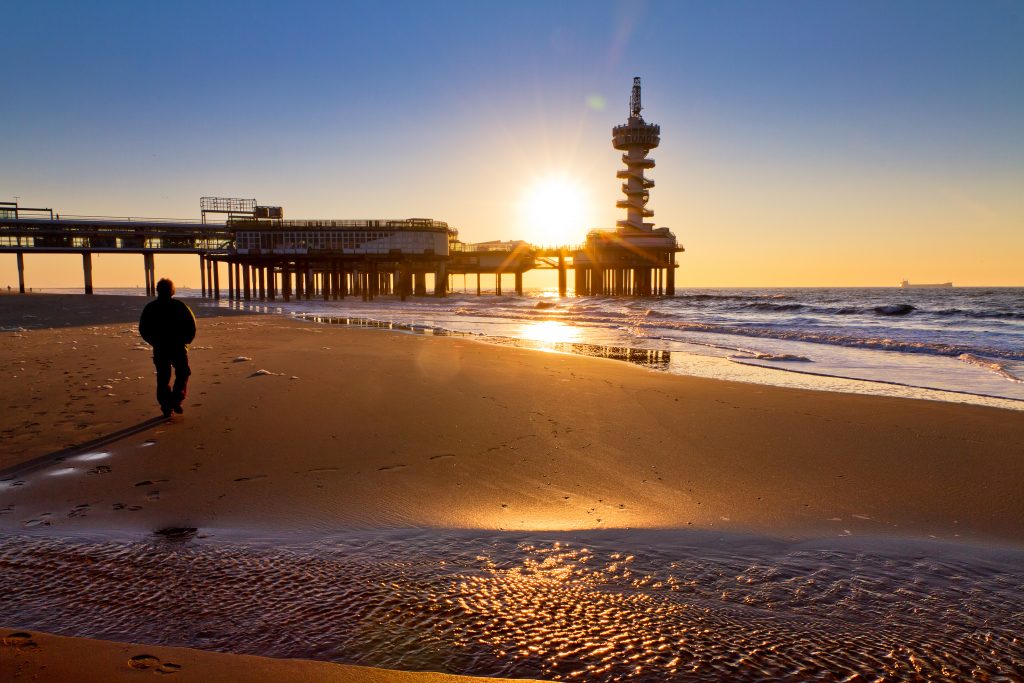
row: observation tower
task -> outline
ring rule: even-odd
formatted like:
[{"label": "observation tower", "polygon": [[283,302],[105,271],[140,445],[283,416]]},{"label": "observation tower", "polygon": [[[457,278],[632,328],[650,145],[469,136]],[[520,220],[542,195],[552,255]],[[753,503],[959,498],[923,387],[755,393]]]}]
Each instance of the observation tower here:
[{"label": "observation tower", "polygon": [[641,77],[634,77],[630,101],[630,115],[626,124],[613,127],[612,143],[615,149],[624,152],[621,159],[627,168],[617,171],[617,177],[624,180],[622,190],[627,199],[617,201],[616,206],[627,210],[627,218],[616,222],[618,226],[627,230],[652,231],[655,225],[644,220],[654,215],[652,210],[646,208],[650,190],[656,183],[644,175],[645,170],[655,167],[655,160],[647,156],[650,150],[658,146],[660,141],[660,125],[645,122],[641,114]]},{"label": "observation tower", "polygon": [[645,122],[642,115],[640,77],[634,77],[630,100],[630,113],[627,123],[613,127],[612,143],[615,149],[623,152],[622,160],[626,167],[617,171],[616,176],[623,180],[622,190],[626,198],[616,201],[616,207],[626,210],[626,219],[617,221],[615,230],[594,230],[588,233],[584,248],[573,255],[577,295],[673,296],[675,292],[676,253],[683,251],[674,234],[666,227],[657,227],[644,219],[653,218],[653,211],[646,207],[654,181],[645,176],[645,170],[655,167],[655,161],[646,155],[660,143],[660,126]]}]

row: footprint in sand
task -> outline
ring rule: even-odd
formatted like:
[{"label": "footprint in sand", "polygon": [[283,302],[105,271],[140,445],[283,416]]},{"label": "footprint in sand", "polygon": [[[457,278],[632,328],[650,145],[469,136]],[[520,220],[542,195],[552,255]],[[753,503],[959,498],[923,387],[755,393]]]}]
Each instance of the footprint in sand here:
[{"label": "footprint in sand", "polygon": [[264,474],[259,474],[261,475],[257,475],[246,477],[240,477],[233,480],[236,482],[244,482],[257,480],[266,478],[269,476]]},{"label": "footprint in sand", "polygon": [[158,442],[157,441],[153,439],[149,439],[140,444],[140,447],[150,447],[156,444]]},{"label": "footprint in sand", "polygon": [[441,459],[454,458],[456,454],[447,453],[439,454],[430,456],[428,460],[436,460]]},{"label": "footprint in sand", "polygon": [[402,464],[403,465],[398,465],[381,467],[377,469],[378,472],[391,471],[396,470],[403,469],[407,467],[406,465]]},{"label": "footprint in sand", "polygon": [[151,501],[156,501],[160,499],[160,492],[155,490],[147,493],[147,499]]},{"label": "footprint in sand", "polygon": [[81,517],[86,515],[86,514],[92,507],[88,504],[80,504],[68,512],[66,516],[69,518]]},{"label": "footprint in sand", "polygon": [[0,507],[0,515],[6,514],[11,512],[15,509],[13,505],[6,505],[2,507]]},{"label": "footprint in sand", "polygon": [[104,465],[99,465],[87,471],[86,474],[89,475],[106,474],[111,472],[111,467]]},{"label": "footprint in sand", "polygon": [[340,469],[336,467],[324,467],[320,468],[315,468],[307,470],[308,473],[321,473],[338,471]]},{"label": "footprint in sand", "polygon": [[51,522],[49,520],[41,519],[31,519],[24,522],[23,526],[27,528],[32,528],[42,526],[50,526]]},{"label": "footprint in sand", "polygon": [[133,486],[137,487],[152,486],[161,483],[165,483],[170,480],[164,479],[158,479],[156,480],[145,480],[138,482]]},{"label": "footprint in sand", "polygon": [[128,661],[128,665],[133,669],[143,671],[151,671],[163,674],[171,674],[176,673],[183,667],[179,664],[170,662],[165,662],[152,655],[146,654],[141,654],[131,657]]},{"label": "footprint in sand", "polygon": [[35,649],[39,647],[33,638],[31,633],[18,631],[10,633],[0,639],[0,645],[17,649],[21,651]]}]

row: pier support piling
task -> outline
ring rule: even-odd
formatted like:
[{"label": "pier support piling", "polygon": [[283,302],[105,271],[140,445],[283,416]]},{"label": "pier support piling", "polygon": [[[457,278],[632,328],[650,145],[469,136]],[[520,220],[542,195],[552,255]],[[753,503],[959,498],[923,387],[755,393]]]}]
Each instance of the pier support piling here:
[{"label": "pier support piling", "polygon": [[155,258],[152,252],[143,254],[144,262],[144,276],[146,287],[146,296],[156,296],[155,283]]},{"label": "pier support piling", "polygon": [[567,277],[565,259],[565,254],[560,253],[558,257],[558,289],[560,297],[565,297],[567,293]]},{"label": "pier support piling", "polygon": [[447,293],[447,287],[448,279],[446,267],[444,263],[439,263],[435,272],[434,293],[436,297],[446,297]]},{"label": "pier support piling", "polygon": [[24,252],[17,252],[16,256],[17,258],[17,263],[19,287],[19,293],[24,294],[26,290],[25,285],[25,277],[24,256]]},{"label": "pier support piling", "polygon": [[89,295],[93,294],[92,261],[92,252],[82,252],[83,263],[84,283],[85,294]]}]

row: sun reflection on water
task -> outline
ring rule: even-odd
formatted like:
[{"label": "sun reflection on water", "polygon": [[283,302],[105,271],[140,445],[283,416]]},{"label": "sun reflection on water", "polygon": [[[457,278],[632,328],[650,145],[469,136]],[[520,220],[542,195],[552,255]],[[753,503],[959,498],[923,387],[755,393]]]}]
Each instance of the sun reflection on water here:
[{"label": "sun reflection on water", "polygon": [[578,327],[572,326],[556,320],[548,320],[539,322],[533,322],[522,325],[519,331],[520,338],[531,341],[540,342],[544,350],[558,350],[553,345],[571,342],[578,342],[581,338],[581,331]]}]

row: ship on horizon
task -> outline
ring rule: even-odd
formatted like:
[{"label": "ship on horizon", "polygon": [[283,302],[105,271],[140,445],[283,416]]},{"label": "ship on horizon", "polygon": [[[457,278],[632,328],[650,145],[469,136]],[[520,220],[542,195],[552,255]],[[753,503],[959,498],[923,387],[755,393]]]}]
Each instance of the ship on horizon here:
[{"label": "ship on horizon", "polygon": [[953,283],[951,282],[926,284],[911,284],[907,279],[903,279],[900,284],[900,288],[953,288]]}]

